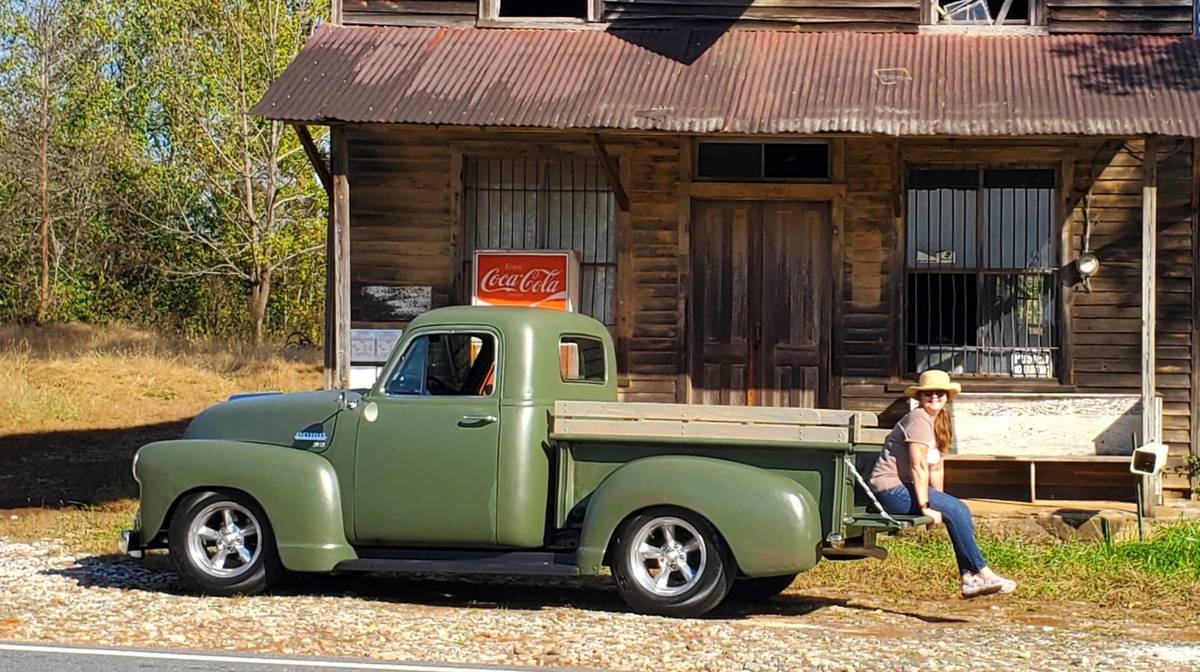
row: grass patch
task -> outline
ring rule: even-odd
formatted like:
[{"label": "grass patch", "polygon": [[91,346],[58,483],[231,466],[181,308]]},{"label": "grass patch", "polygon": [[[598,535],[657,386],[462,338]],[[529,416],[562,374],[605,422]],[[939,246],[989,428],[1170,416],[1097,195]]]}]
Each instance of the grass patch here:
[{"label": "grass patch", "polygon": [[[1045,600],[1082,601],[1105,607],[1187,607],[1200,603],[1200,521],[1181,521],[1158,527],[1143,542],[1133,541],[1110,543],[1067,542],[980,527],[978,537],[981,549],[991,568],[1018,581],[1022,585],[1014,599],[1035,603]],[[822,562],[816,569],[800,576],[795,587],[825,587],[859,592],[870,591],[885,599],[941,599],[958,591],[958,579],[952,550],[943,530],[920,530],[880,541],[890,554],[882,564],[874,562]]]},{"label": "grass patch", "polygon": [[109,554],[117,552],[117,541],[121,530],[130,528],[133,514],[137,507],[137,500],[126,499],[95,506],[81,506],[55,509],[51,508],[24,509],[5,511],[0,523],[0,539],[30,543],[47,541],[59,544],[74,553]]}]

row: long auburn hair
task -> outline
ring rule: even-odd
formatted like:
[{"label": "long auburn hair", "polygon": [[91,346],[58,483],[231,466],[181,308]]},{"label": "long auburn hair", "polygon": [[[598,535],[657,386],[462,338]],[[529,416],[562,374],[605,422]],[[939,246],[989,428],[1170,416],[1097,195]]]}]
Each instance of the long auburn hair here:
[{"label": "long auburn hair", "polygon": [[934,432],[937,445],[936,447],[941,454],[947,452],[950,448],[953,436],[952,423],[948,402],[937,415],[934,422]]}]

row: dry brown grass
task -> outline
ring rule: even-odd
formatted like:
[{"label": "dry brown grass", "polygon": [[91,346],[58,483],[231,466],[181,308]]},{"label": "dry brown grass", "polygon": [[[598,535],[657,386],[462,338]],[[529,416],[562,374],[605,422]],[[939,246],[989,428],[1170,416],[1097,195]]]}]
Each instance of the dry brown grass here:
[{"label": "dry brown grass", "polygon": [[0,365],[7,374],[0,380],[0,396],[5,411],[0,415],[0,436],[51,431],[117,428],[188,419],[207,406],[240,391],[272,390],[291,391],[318,388],[321,384],[320,352],[312,349],[284,358],[278,348],[257,348],[215,341],[196,341],[165,337],[125,327],[96,327],[84,325],[58,325],[39,327],[0,325]]},{"label": "dry brown grass", "polygon": [[284,355],[279,347],[255,348],[226,342],[190,340],[119,326],[53,325],[38,327],[0,324],[0,428],[0,457],[10,468],[0,474],[0,507],[111,501],[135,494],[127,465],[137,447],[150,441],[176,437],[199,411],[238,392],[271,390],[294,391],[320,388],[322,379],[319,349],[310,349]]}]

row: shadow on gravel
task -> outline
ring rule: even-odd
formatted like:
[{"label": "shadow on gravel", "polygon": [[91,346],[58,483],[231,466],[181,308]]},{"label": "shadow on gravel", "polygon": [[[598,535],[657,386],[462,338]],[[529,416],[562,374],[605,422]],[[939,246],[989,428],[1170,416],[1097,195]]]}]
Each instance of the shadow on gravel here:
[{"label": "shadow on gravel", "polygon": [[[609,579],[601,577],[570,578],[474,576],[363,574],[293,574],[269,594],[276,597],[297,596],[341,597],[376,602],[458,608],[538,610],[548,608],[566,608],[621,613],[629,611]],[[83,588],[114,588],[187,596],[166,556],[154,555],[140,561],[117,555],[81,557],[75,565],[63,569],[45,570],[45,574],[67,578]],[[735,620],[760,616],[799,617],[832,607],[876,612],[874,607],[853,604],[846,600],[787,592],[768,601],[750,604],[727,602],[706,617],[712,619]],[[915,619],[928,623],[965,623],[969,620],[882,609],[887,613]]]}]

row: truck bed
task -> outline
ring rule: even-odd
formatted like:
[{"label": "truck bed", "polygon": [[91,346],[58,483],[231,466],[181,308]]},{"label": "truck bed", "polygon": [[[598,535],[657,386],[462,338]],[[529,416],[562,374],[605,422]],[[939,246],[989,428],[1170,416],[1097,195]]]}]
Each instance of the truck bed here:
[{"label": "truck bed", "polygon": [[594,402],[560,401],[554,405],[550,438],[565,441],[620,441],[709,443],[726,445],[831,447],[840,449],[857,444],[882,444],[888,432],[878,428],[878,417],[873,413],[862,411],[797,408],[742,407],[628,402]]}]

